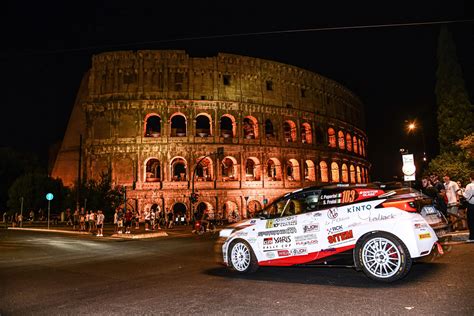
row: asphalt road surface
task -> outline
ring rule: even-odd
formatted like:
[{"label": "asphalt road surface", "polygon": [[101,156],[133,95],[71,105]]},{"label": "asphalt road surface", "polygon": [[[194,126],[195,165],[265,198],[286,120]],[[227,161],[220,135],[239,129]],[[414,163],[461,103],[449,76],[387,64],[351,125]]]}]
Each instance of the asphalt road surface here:
[{"label": "asphalt road surface", "polygon": [[0,230],[0,315],[7,315],[110,314],[225,315],[279,315],[365,315],[474,315],[474,244],[455,245],[451,252],[434,262],[420,262],[414,265],[406,279],[390,284],[377,283],[350,268],[262,268],[253,274],[243,276],[230,273],[215,262],[214,247],[216,238],[211,236],[196,236],[180,233],[170,233],[169,237],[155,239],[122,241],[105,238],[48,233]]}]

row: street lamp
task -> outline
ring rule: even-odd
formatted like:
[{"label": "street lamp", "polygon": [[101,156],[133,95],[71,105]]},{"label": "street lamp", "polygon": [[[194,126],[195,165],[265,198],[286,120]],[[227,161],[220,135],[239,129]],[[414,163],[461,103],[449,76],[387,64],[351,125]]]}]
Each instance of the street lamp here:
[{"label": "street lamp", "polygon": [[418,128],[421,132],[423,145],[423,162],[427,162],[426,151],[426,146],[424,132],[422,125],[417,124],[416,120],[410,122],[406,120],[405,122],[408,123],[407,126],[408,135],[409,134],[413,132],[414,133]]}]

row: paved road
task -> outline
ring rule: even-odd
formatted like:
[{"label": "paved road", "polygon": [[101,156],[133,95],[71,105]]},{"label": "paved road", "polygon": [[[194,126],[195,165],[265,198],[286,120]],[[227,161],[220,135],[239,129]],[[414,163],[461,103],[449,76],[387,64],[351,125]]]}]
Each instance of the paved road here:
[{"label": "paved road", "polygon": [[462,244],[454,246],[452,251],[437,261],[415,264],[406,279],[391,285],[377,283],[366,278],[363,274],[347,268],[264,268],[251,275],[241,276],[231,274],[215,263],[213,248],[216,239],[209,236],[192,236],[181,232],[171,233],[169,237],[149,240],[116,240],[89,236],[0,230],[0,315],[113,314],[203,314],[252,315],[287,314],[358,315],[362,314],[447,315],[474,315],[474,274],[473,270],[474,244]]}]

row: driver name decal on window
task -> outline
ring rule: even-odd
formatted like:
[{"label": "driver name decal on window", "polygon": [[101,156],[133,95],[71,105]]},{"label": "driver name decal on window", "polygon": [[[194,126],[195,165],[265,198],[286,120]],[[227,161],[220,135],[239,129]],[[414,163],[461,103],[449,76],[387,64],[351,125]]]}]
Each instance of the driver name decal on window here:
[{"label": "driver name decal on window", "polygon": [[342,193],[335,193],[331,194],[321,195],[320,200],[320,202],[322,205],[326,205],[335,204],[341,203]]}]

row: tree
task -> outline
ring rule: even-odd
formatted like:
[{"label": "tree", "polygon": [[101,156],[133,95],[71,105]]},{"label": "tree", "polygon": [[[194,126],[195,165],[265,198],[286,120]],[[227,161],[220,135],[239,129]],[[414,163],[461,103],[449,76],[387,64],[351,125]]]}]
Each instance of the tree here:
[{"label": "tree", "polygon": [[454,152],[459,151],[460,148],[455,145],[455,142],[474,132],[474,106],[470,103],[468,95],[466,91],[461,68],[457,61],[456,49],[451,34],[446,27],[442,27],[440,33],[438,44],[438,60],[437,79],[435,91],[438,109],[437,117],[439,132],[439,140],[441,153],[453,151]]},{"label": "tree", "polygon": [[[111,177],[109,173],[102,173],[99,180],[94,180],[92,179],[82,183],[80,187],[82,200],[80,204],[84,205],[85,199],[87,199],[87,210],[102,210],[106,217],[112,216],[116,208],[122,204],[125,190],[123,187],[119,186],[112,187]],[[72,196],[76,196],[77,192],[77,184],[72,193]]]},{"label": "tree", "polygon": [[9,189],[18,177],[26,173],[39,172],[39,162],[35,155],[23,153],[17,151],[11,148],[4,147],[0,149],[0,209],[6,208],[9,194],[8,193]]},{"label": "tree", "polygon": [[9,198],[7,204],[12,213],[20,211],[21,205],[21,198],[23,198],[23,211],[36,210],[42,208],[44,211],[47,207],[47,201],[45,197],[47,193],[53,193],[54,198],[51,202],[51,209],[58,212],[64,209],[67,199],[68,201],[69,190],[63,186],[61,179],[54,179],[44,174],[37,172],[33,173],[27,173],[17,178],[8,191]]}]

